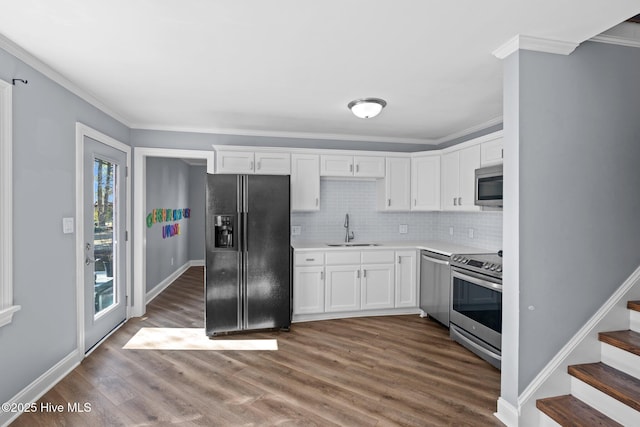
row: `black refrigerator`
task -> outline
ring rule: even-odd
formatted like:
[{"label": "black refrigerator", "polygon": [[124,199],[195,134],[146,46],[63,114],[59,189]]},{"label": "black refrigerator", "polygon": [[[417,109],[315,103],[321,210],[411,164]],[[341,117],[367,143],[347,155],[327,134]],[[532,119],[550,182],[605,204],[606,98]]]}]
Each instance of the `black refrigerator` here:
[{"label": "black refrigerator", "polygon": [[290,210],[290,177],[277,175],[238,175],[208,174],[206,193],[206,229],[205,318],[206,334],[211,337],[224,333],[248,330],[278,328],[288,330],[291,323],[291,289]]}]

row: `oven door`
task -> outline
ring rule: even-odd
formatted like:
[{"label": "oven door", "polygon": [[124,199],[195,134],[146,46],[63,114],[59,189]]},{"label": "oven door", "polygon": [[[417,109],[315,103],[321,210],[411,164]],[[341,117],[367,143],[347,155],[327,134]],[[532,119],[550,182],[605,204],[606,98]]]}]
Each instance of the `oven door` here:
[{"label": "oven door", "polygon": [[501,350],[502,302],[502,286],[499,280],[484,277],[453,267],[451,271],[451,303],[450,322],[497,349]]}]

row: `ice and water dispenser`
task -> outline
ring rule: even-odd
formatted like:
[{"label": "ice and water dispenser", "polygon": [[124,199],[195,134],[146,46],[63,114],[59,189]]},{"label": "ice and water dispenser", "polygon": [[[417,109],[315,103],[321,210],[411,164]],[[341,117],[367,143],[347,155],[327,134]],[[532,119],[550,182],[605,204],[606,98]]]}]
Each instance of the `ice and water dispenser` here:
[{"label": "ice and water dispenser", "polygon": [[215,248],[233,248],[234,244],[234,232],[233,228],[234,216],[232,215],[217,215],[214,217],[215,231]]}]

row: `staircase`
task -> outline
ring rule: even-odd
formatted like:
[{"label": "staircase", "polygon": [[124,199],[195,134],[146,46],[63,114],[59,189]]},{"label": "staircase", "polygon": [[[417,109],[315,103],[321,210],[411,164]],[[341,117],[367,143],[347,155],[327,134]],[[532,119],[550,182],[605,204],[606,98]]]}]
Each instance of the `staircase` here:
[{"label": "staircase", "polygon": [[567,395],[540,399],[536,401],[536,406],[542,413],[540,426],[640,426],[640,301],[628,301],[627,306],[631,320],[631,329],[627,330],[599,333],[598,337],[601,344],[601,362],[568,366],[568,372],[571,377],[571,394]]}]

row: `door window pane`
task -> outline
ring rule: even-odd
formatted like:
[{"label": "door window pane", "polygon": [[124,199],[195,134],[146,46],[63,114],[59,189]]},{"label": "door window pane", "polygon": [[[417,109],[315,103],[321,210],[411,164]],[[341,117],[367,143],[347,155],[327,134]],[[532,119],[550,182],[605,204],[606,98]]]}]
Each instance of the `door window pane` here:
[{"label": "door window pane", "polygon": [[115,211],[117,213],[115,193],[117,165],[108,161],[96,158],[94,162],[94,211],[93,215],[94,221],[94,302],[96,315],[116,303],[115,296],[116,285],[115,281],[117,276],[114,271],[114,248],[115,236],[114,232],[117,228]]}]

